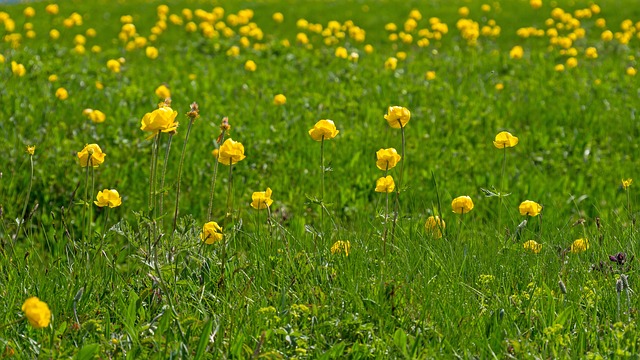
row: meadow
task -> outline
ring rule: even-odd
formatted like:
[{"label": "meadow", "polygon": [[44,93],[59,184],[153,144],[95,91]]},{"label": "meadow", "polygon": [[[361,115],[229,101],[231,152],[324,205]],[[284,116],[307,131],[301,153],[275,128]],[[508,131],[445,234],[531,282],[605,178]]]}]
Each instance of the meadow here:
[{"label": "meadow", "polygon": [[640,10],[632,0],[402,1],[222,1],[69,1],[0,5],[0,204],[0,358],[296,358],[349,359],[374,358],[637,358],[639,351],[637,276],[638,157],[640,86],[637,73],[640,50]]}]

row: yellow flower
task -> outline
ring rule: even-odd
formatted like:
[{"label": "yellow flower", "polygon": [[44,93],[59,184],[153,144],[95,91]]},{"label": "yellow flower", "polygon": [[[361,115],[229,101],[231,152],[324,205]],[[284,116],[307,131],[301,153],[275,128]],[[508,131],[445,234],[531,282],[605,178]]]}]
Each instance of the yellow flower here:
[{"label": "yellow flower", "polygon": [[344,252],[346,256],[349,256],[349,251],[350,253],[351,246],[349,241],[341,241],[339,240],[334,243],[331,248],[331,253],[334,254]]},{"label": "yellow flower", "polygon": [[395,183],[392,177],[392,176],[389,175],[385,177],[380,177],[376,182],[376,186],[375,191],[377,192],[386,193],[390,193],[394,191],[395,187]]},{"label": "yellow flower", "polygon": [[590,59],[596,59],[598,56],[597,49],[594,47],[588,47],[585,51],[585,56]]},{"label": "yellow flower", "polygon": [[4,55],[0,54],[0,64],[4,64],[5,63],[5,59]]},{"label": "yellow flower", "polygon": [[573,253],[578,253],[583,252],[589,249],[589,244],[587,240],[588,239],[581,238],[576,240],[572,243],[570,250]]},{"label": "yellow flower", "polygon": [[335,51],[335,56],[339,58],[346,59],[348,58],[348,52],[346,48],[342,47],[338,47]]},{"label": "yellow flower", "polygon": [[177,115],[177,111],[175,111],[169,107],[165,106],[157,109],[150,113],[145,114],[141,121],[141,130],[152,132],[154,136],[159,132],[171,132],[176,130],[178,126],[178,122],[174,122]]},{"label": "yellow flower", "polygon": [[169,88],[165,85],[163,84],[156,88],[155,93],[159,98],[164,99],[169,98],[171,97],[171,93]]},{"label": "yellow flower", "polygon": [[11,64],[12,73],[17,76],[20,77],[24,76],[26,74],[26,70],[23,64],[20,64],[14,61],[12,61]]},{"label": "yellow flower", "polygon": [[529,240],[523,244],[524,249],[528,250],[536,254],[540,253],[540,252],[542,248],[542,244],[538,243],[534,240]]},{"label": "yellow flower", "polygon": [[29,6],[30,7],[26,7],[23,11],[24,16],[28,18],[35,16],[35,10],[33,7]]},{"label": "yellow flower", "polygon": [[41,301],[36,297],[29,297],[23,304],[21,308],[28,320],[31,325],[35,328],[43,328],[49,326],[51,319],[51,312],[46,302]]},{"label": "yellow flower", "polygon": [[634,76],[636,75],[637,71],[634,67],[628,67],[626,70],[626,74],[629,76]]},{"label": "yellow flower", "polygon": [[212,221],[204,224],[202,232],[200,236],[202,241],[203,241],[207,244],[212,244],[217,241],[221,241],[223,239],[222,228],[215,222]]},{"label": "yellow flower", "polygon": [[157,48],[152,46],[148,46],[150,47],[146,47],[145,52],[146,56],[150,59],[155,59],[158,57],[158,53],[159,53]]},{"label": "yellow flower", "polygon": [[336,128],[335,123],[331,120],[320,120],[315,124],[313,128],[309,130],[309,134],[313,140],[317,141],[328,140],[333,138],[340,132]]},{"label": "yellow flower", "polygon": [[368,44],[364,46],[364,50],[366,54],[370,54],[373,53],[374,49],[372,45]]},{"label": "yellow flower", "polygon": [[425,227],[425,231],[432,236],[437,239],[442,238],[442,232],[446,227],[445,221],[438,216],[431,216],[426,220]]},{"label": "yellow flower", "polygon": [[264,209],[270,206],[273,202],[272,198],[271,200],[272,190],[269,188],[267,188],[266,191],[260,192],[253,192],[252,197],[251,207],[258,210]]},{"label": "yellow flower", "polygon": [[121,70],[121,66],[120,62],[117,61],[119,60],[111,59],[107,61],[107,68],[111,71],[115,73],[119,73]]},{"label": "yellow flower", "polygon": [[462,214],[470,212],[474,207],[474,205],[472,199],[468,196],[459,196],[453,200],[451,205],[452,207],[453,212],[458,214]]},{"label": "yellow flower", "polygon": [[381,149],[376,152],[377,161],[376,166],[381,170],[389,170],[395,167],[400,160],[401,160],[401,156],[397,152],[395,148],[389,148],[387,149]]},{"label": "yellow flower", "polygon": [[530,0],[530,6],[534,9],[538,9],[542,7],[542,0]]},{"label": "yellow flower", "polygon": [[542,206],[534,201],[526,200],[519,205],[519,210],[522,216],[528,215],[534,217],[538,215],[542,210]]},{"label": "yellow flower", "polygon": [[219,155],[219,149],[214,149],[213,151],[212,149],[212,154],[214,158],[218,159]]},{"label": "yellow flower", "polygon": [[286,103],[286,99],[285,95],[281,94],[278,94],[274,96],[274,98],[273,103],[276,105],[283,105]]},{"label": "yellow flower", "polygon": [[633,179],[629,178],[630,179],[623,179],[622,182],[623,189],[627,190],[632,183]]},{"label": "yellow flower", "polygon": [[113,189],[112,190],[104,189],[103,191],[99,191],[97,195],[97,201],[93,201],[98,207],[102,207],[109,206],[110,208],[114,208],[120,206],[122,202],[121,198],[117,190]]},{"label": "yellow flower", "polygon": [[234,141],[230,138],[223,143],[219,150],[219,162],[225,165],[232,165],[246,158],[244,154],[244,146],[239,142]]},{"label": "yellow flower", "polygon": [[504,131],[502,131],[495,136],[495,140],[493,142],[494,146],[499,149],[501,149],[509,147],[513,147],[517,145],[519,141],[519,139],[511,134],[511,133]]},{"label": "yellow flower", "polygon": [[45,11],[49,14],[51,15],[55,15],[58,14],[59,10],[59,8],[57,4],[50,4],[45,7]]},{"label": "yellow flower", "polygon": [[408,122],[409,122],[411,115],[410,111],[406,108],[399,106],[390,106],[386,115],[384,115],[384,118],[392,128],[396,128],[397,129],[405,127]]},{"label": "yellow flower", "polygon": [[48,79],[49,82],[54,82],[58,81],[58,76],[55,74],[53,74],[49,76]]},{"label": "yellow flower", "polygon": [[284,17],[282,13],[281,12],[277,12],[272,15],[272,19],[277,23],[282,23],[284,19]]},{"label": "yellow flower", "polygon": [[82,151],[77,153],[78,159],[79,157],[79,162],[81,167],[87,167],[90,163],[92,167],[97,167],[104,162],[106,154],[102,152],[101,148],[96,144],[89,144],[84,147]]},{"label": "yellow flower", "polygon": [[244,67],[246,71],[254,72],[257,68],[257,67],[256,63],[252,60],[247,60],[245,63]]},{"label": "yellow flower", "polygon": [[427,71],[426,74],[426,79],[429,80],[434,80],[436,77],[436,72],[434,71]]},{"label": "yellow flower", "polygon": [[105,121],[106,120],[106,116],[102,111],[98,110],[91,110],[87,115],[90,120],[95,123],[101,123]]},{"label": "yellow flower", "polygon": [[468,16],[469,14],[469,8],[465,6],[458,8],[458,12],[459,16],[463,17],[464,18]]},{"label": "yellow flower", "polygon": [[390,57],[385,61],[384,65],[385,69],[395,70],[397,66],[398,59],[394,57]]},{"label": "yellow flower", "polygon": [[55,95],[59,100],[66,100],[68,97],[68,93],[66,89],[61,87],[56,90]]},{"label": "yellow flower", "polygon": [[577,67],[578,63],[578,60],[574,57],[569,57],[566,61],[566,66],[569,68],[573,68]]},{"label": "yellow flower", "polygon": [[498,83],[495,85],[495,89],[498,91],[500,91],[504,89],[504,84],[502,83]]},{"label": "yellow flower", "polygon": [[511,59],[520,59],[523,57],[524,51],[522,47],[520,46],[516,46],[511,49],[509,54]]},{"label": "yellow flower", "polygon": [[613,32],[609,30],[604,30],[601,35],[601,39],[604,41],[611,41],[614,37]]},{"label": "yellow flower", "polygon": [[565,66],[562,64],[557,64],[556,66],[555,64],[554,70],[557,72],[563,72],[565,70]]},{"label": "yellow flower", "polygon": [[33,156],[35,152],[36,146],[34,145],[30,146],[27,146],[26,151],[29,155]]}]

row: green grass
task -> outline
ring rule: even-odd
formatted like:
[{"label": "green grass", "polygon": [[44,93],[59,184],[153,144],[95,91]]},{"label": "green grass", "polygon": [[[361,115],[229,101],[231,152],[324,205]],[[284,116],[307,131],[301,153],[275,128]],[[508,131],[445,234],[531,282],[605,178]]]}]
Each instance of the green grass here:
[{"label": "green grass", "polygon": [[[596,18],[605,18],[606,28],[619,33],[622,20],[640,21],[640,11],[629,1],[602,0],[600,14],[580,21],[586,37],[574,41],[579,66],[558,73],[554,68],[568,59],[544,37],[523,39],[516,35],[517,28],[533,26],[544,30],[553,6],[548,1],[535,11],[527,1],[492,2],[489,13],[482,13],[480,1],[381,1],[374,3],[354,1],[220,1],[226,16],[247,8],[254,10],[253,22],[263,31],[262,49],[241,48],[238,57],[226,55],[230,46],[240,46],[240,35],[207,39],[167,20],[167,29],[149,44],[160,50],[157,60],[146,58],[144,48],[128,50],[118,37],[121,15],[132,15],[139,36],[149,38],[160,2],[61,2],[59,15],[46,15],[44,3],[34,3],[33,39],[26,38],[24,4],[0,6],[15,22],[21,43],[0,42],[0,100],[0,154],[0,355],[21,358],[250,358],[491,358],[608,358],[638,353],[637,295],[616,289],[616,280],[625,273],[635,289],[638,197],[635,184],[623,190],[621,179],[638,178],[638,78],[625,73],[640,57],[638,29],[628,44],[601,40]],[[140,128],[140,120],[161,101],[153,91],[164,82],[169,85],[180,125],[172,141],[166,173],[163,215],[148,206],[152,142]],[[393,104],[409,108],[398,225],[383,251],[385,195],[373,191],[382,172],[375,167],[377,149],[401,146],[401,131],[389,127],[383,116]],[[213,220],[223,225],[224,241],[205,246],[199,238],[207,213],[215,159],[211,155],[223,116],[232,125],[228,136],[244,144],[246,159],[233,166],[233,212],[227,216],[228,166],[220,165],[214,195]],[[364,43],[347,38],[325,46],[322,35],[295,28],[299,18],[327,26],[328,21],[352,22],[367,32]],[[334,119],[340,135],[324,143],[326,214],[323,227],[319,199],[321,191],[320,144],[309,137],[308,130],[320,119]],[[482,27],[492,18],[502,29],[498,38],[479,37],[476,46],[468,46],[456,27],[462,5]],[[185,115],[194,100],[201,109],[186,146],[177,231],[172,231],[179,162],[189,120]],[[48,303],[53,316],[49,327],[34,330],[21,310],[22,303],[33,295]],[[76,153],[89,143],[97,143],[108,156],[95,171],[95,189],[88,185],[86,169],[79,166]],[[412,8],[422,13],[412,44],[390,41],[384,24],[392,22],[402,28]],[[439,17],[450,31],[426,47],[417,46],[418,30],[429,26],[429,17]],[[85,186],[92,202],[100,189],[118,189],[123,205],[112,209],[85,206]],[[249,207],[252,192],[273,188],[272,218]],[[526,199],[543,204],[542,214],[516,230],[523,219],[517,206]],[[427,218],[436,213],[446,221],[444,238],[437,239],[423,229]],[[453,197],[470,195],[476,207],[461,218],[450,210]],[[503,153],[491,141],[503,129],[519,137],[519,144]],[[169,1],[170,13],[180,15],[183,8],[213,10],[211,2]],[[74,36],[95,28],[96,38],[86,37],[86,55],[74,54]],[[97,125],[81,114],[85,108],[102,110],[108,118]],[[334,56],[337,45],[360,54],[357,64]],[[83,25],[66,29],[62,21],[74,11],[83,16]],[[569,13],[589,6],[589,1],[557,1]],[[385,61],[402,50],[408,55],[394,70],[384,68]],[[349,256],[330,252],[338,239],[351,242]],[[589,238],[589,249],[579,254],[568,251],[578,238]],[[524,250],[522,244],[532,238],[543,245],[539,255]],[[105,67],[108,59],[126,59],[117,75]],[[158,164],[161,172],[168,135],[161,134]],[[308,33],[311,48],[295,43],[298,31]],[[12,74],[11,60],[25,65],[25,77]],[[523,59],[510,59],[509,52],[517,44],[524,48]],[[626,264],[615,265],[608,256],[625,251]],[[288,97],[285,106],[274,106],[273,97],[281,93]],[[24,149],[36,145],[31,186],[31,158]],[[91,231],[83,230],[84,213],[92,214]],[[596,46],[598,59],[587,59],[584,49]],[[62,86],[70,96],[62,102],[53,95]],[[505,197],[487,197],[482,189],[511,194]],[[243,69],[247,59],[257,62],[255,73]],[[283,12],[283,24],[272,21],[273,12]],[[59,29],[60,39],[49,40],[49,29]],[[399,182],[400,165],[389,172]],[[436,71],[436,79],[426,80],[425,72]]]}]

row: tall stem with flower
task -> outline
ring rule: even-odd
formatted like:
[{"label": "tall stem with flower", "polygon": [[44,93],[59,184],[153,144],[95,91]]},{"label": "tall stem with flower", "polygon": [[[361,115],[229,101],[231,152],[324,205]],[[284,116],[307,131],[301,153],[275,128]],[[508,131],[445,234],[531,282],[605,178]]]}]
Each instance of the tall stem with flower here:
[{"label": "tall stem with flower", "polygon": [[215,188],[219,163],[219,149],[224,140],[225,134],[230,128],[229,122],[227,117],[224,117],[220,126],[221,132],[219,136],[216,141],[216,149],[213,150],[214,160],[214,169],[211,184],[209,202],[207,214],[207,221],[211,221],[214,196],[215,192]]},{"label": "tall stem with flower", "polygon": [[[33,183],[34,173],[34,167],[33,156],[35,152],[35,146],[28,146],[26,151],[30,157],[30,174],[29,183],[21,216],[19,219],[18,225],[13,239],[16,240],[20,232],[22,224],[25,220],[26,212],[29,201]],[[13,250],[13,245],[12,248]]]},{"label": "tall stem with flower", "polygon": [[503,150],[503,159],[501,176],[500,183],[500,188],[497,194],[500,203],[498,213],[498,224],[497,224],[499,233],[502,232],[502,209],[505,196],[506,198],[509,194],[505,190],[504,179],[505,179],[507,156],[507,148],[514,147],[519,143],[519,139],[508,132],[502,131],[495,136],[493,143],[496,148]]}]

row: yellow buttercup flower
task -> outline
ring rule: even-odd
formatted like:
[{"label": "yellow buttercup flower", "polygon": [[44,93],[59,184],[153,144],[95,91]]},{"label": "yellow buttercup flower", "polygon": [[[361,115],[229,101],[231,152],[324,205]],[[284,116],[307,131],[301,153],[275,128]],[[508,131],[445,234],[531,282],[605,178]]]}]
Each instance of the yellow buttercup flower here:
[{"label": "yellow buttercup flower", "polygon": [[96,144],[89,144],[84,147],[82,151],[77,153],[79,161],[81,167],[86,167],[90,165],[94,167],[97,167],[104,162],[106,154],[102,152],[101,148]]},{"label": "yellow buttercup flower", "polygon": [[165,85],[163,84],[156,88],[155,93],[159,98],[163,99],[170,98],[171,96],[171,92],[169,88]]},{"label": "yellow buttercup flower", "polygon": [[390,57],[385,61],[384,65],[385,69],[394,70],[398,67],[397,66],[398,59],[394,57]]},{"label": "yellow buttercup flower", "polygon": [[273,103],[276,105],[283,105],[285,104],[287,99],[286,99],[285,95],[282,94],[278,94],[274,96],[274,98]]},{"label": "yellow buttercup flower", "polygon": [[622,182],[623,189],[627,190],[632,183],[633,179],[629,178],[630,179],[623,179]]},{"label": "yellow buttercup flower", "polygon": [[523,248],[532,252],[536,254],[540,253],[540,252],[542,248],[542,244],[538,243],[534,240],[529,240],[523,244]]},{"label": "yellow buttercup flower", "polygon": [[203,241],[207,244],[213,244],[214,242],[221,241],[223,238],[222,228],[215,222],[212,221],[204,224],[202,232],[200,236],[202,241]]},{"label": "yellow buttercup flower", "polygon": [[58,88],[55,93],[56,98],[63,101],[67,99],[69,95],[66,89],[61,87],[62,88]]},{"label": "yellow buttercup flower", "polygon": [[251,207],[258,210],[264,209],[271,206],[273,200],[271,199],[272,191],[270,188],[267,188],[266,191],[260,192],[253,192],[252,197]]},{"label": "yellow buttercup flower", "polygon": [[59,10],[59,8],[57,4],[50,4],[45,7],[45,11],[49,14],[51,15],[55,15],[58,14]]},{"label": "yellow buttercup flower", "polygon": [[12,61],[11,64],[12,73],[17,76],[20,77],[24,76],[26,74],[26,70],[23,64],[20,64],[14,61]]},{"label": "yellow buttercup flower", "polygon": [[23,304],[21,308],[29,322],[34,328],[43,328],[49,326],[51,319],[51,312],[47,303],[41,301],[36,297],[29,297]]},{"label": "yellow buttercup flower", "polygon": [[256,71],[257,67],[256,63],[252,60],[247,60],[245,63],[244,67],[246,71],[248,71],[252,72]]},{"label": "yellow buttercup flower", "polygon": [[519,139],[511,134],[511,133],[504,131],[502,131],[495,136],[495,141],[494,139],[493,143],[496,148],[501,149],[508,147],[513,147],[517,145],[519,141]]},{"label": "yellow buttercup flower", "polygon": [[240,142],[234,141],[229,137],[220,147],[219,152],[219,162],[225,165],[232,165],[246,158],[244,154],[244,146]]},{"label": "yellow buttercup flower", "polygon": [[331,120],[324,120],[324,119],[317,122],[312,129],[309,130],[309,134],[313,140],[318,141],[333,139],[339,132],[336,128],[335,123]]},{"label": "yellow buttercup flower", "polygon": [[146,56],[150,59],[155,59],[157,58],[159,53],[157,48],[152,46],[148,46],[147,48],[146,46],[145,52]]},{"label": "yellow buttercup flower", "polygon": [[437,239],[442,238],[442,232],[446,227],[446,223],[438,216],[430,216],[425,223],[425,231],[432,236]]},{"label": "yellow buttercup flower", "polygon": [[121,70],[121,65],[119,61],[114,59],[111,59],[107,61],[107,68],[111,71],[115,73],[119,73]]},{"label": "yellow buttercup flower", "polygon": [[29,155],[33,156],[35,152],[36,146],[34,145],[30,146],[27,146],[26,151]]},{"label": "yellow buttercup flower", "polygon": [[401,160],[401,156],[397,152],[395,148],[389,148],[387,149],[381,149],[376,152],[377,161],[376,166],[381,170],[389,170],[395,167],[400,160]]},{"label": "yellow buttercup flower", "polygon": [[277,12],[272,15],[272,19],[277,23],[282,23],[284,21],[284,17],[282,13],[281,12]]},{"label": "yellow buttercup flower", "polygon": [[451,205],[452,207],[453,212],[458,214],[462,214],[470,212],[474,207],[474,205],[472,199],[468,196],[459,196],[453,200]]},{"label": "yellow buttercup flower", "polygon": [[581,238],[576,240],[572,243],[570,250],[573,253],[578,253],[583,252],[589,249],[589,244],[587,239]]},{"label": "yellow buttercup flower", "polygon": [[386,193],[390,193],[394,191],[395,187],[395,183],[392,177],[392,176],[389,175],[385,177],[380,177],[376,182],[376,186],[375,191],[377,192]]},{"label": "yellow buttercup flower", "polygon": [[542,210],[542,206],[534,201],[526,200],[519,205],[519,210],[521,214],[521,215],[525,216],[526,215],[534,217],[538,215]]},{"label": "yellow buttercup flower", "polygon": [[399,106],[390,106],[386,115],[384,115],[384,118],[392,128],[398,129],[406,126],[410,119],[411,115],[410,111],[407,108]]},{"label": "yellow buttercup flower", "polygon": [[523,57],[524,53],[524,51],[522,47],[520,46],[516,46],[511,49],[509,54],[511,59],[520,59]]},{"label": "yellow buttercup flower", "polygon": [[109,190],[110,189],[104,189],[103,191],[99,191],[97,195],[97,200],[93,202],[99,207],[103,207],[107,206],[113,208],[120,206],[122,202],[121,198],[117,190],[113,189]]},{"label": "yellow buttercup flower", "polygon": [[350,241],[343,241],[339,240],[334,243],[331,248],[331,253],[334,254],[338,254],[344,252],[345,256],[349,256],[349,254],[351,247]]},{"label": "yellow buttercup flower", "polygon": [[24,16],[28,18],[35,16],[36,12],[34,8],[30,6],[28,7],[26,7],[23,11]]},{"label": "yellow buttercup flower", "polygon": [[90,120],[95,123],[101,123],[105,121],[106,120],[106,116],[102,111],[98,110],[91,110],[87,115]]},{"label": "yellow buttercup flower", "polygon": [[427,71],[425,76],[426,76],[427,81],[428,80],[434,80],[436,77],[436,72],[434,71]]},{"label": "yellow buttercup flower", "polygon": [[159,132],[171,132],[176,130],[178,126],[178,122],[174,122],[178,112],[167,106],[163,107],[159,108],[150,113],[145,114],[141,121],[141,130],[152,132],[154,136]]}]

